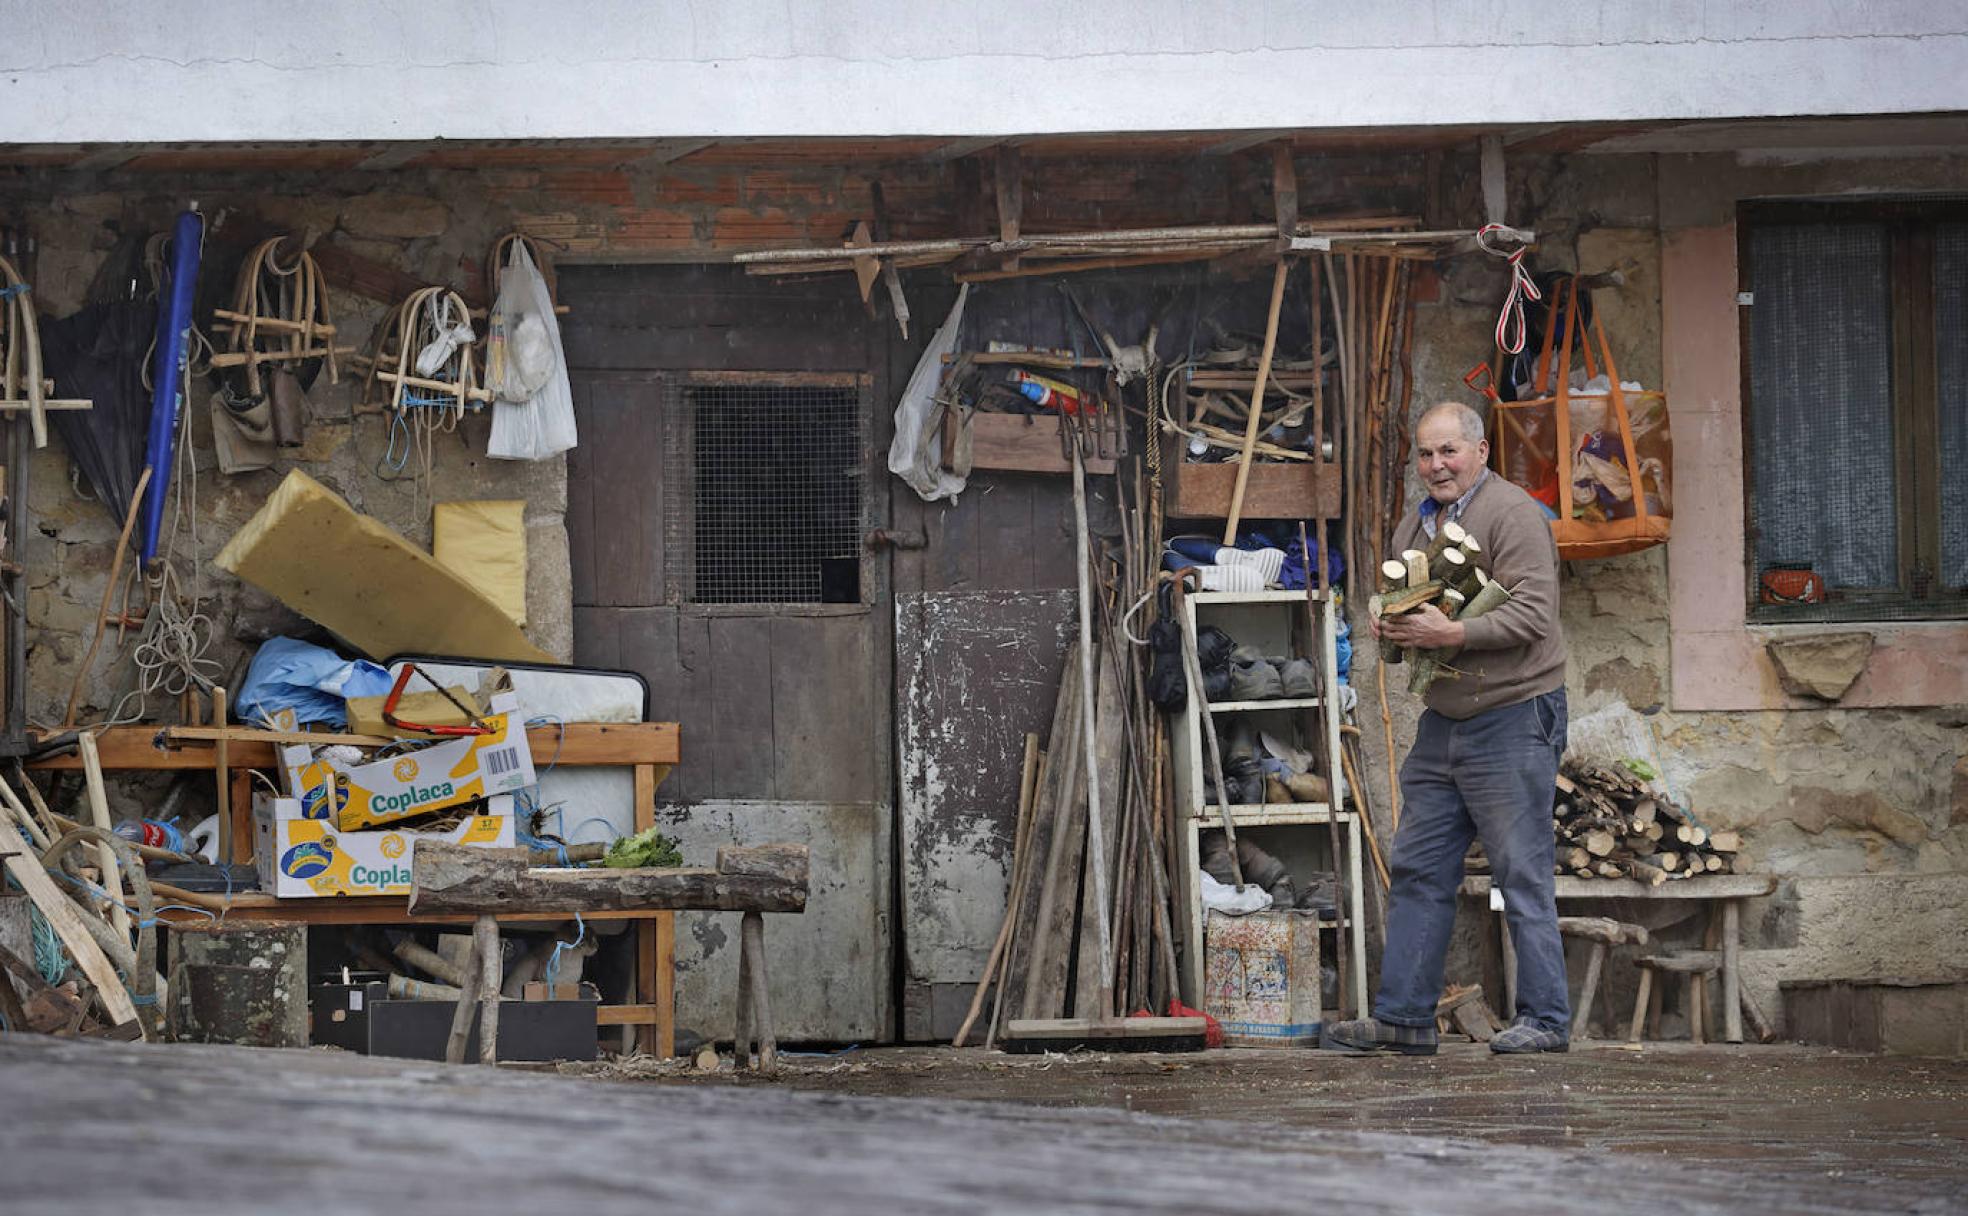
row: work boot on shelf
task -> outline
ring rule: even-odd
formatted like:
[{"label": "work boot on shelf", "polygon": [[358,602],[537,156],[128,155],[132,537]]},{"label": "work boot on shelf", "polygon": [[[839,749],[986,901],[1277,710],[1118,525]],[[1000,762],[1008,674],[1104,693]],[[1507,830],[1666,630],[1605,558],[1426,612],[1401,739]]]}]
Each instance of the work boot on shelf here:
[{"label": "work boot on shelf", "polygon": [[1313,665],[1306,659],[1294,658],[1285,661],[1280,670],[1282,693],[1284,697],[1296,699],[1312,698],[1320,694]]},{"label": "work boot on shelf", "polygon": [[1228,701],[1243,702],[1276,699],[1284,695],[1283,683],[1277,668],[1259,656],[1247,661],[1232,661],[1228,693]]}]

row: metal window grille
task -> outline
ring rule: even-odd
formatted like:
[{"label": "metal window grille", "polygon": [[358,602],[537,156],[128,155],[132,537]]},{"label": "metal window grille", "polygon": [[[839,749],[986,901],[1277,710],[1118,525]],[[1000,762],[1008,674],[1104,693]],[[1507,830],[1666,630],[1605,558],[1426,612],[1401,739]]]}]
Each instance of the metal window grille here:
[{"label": "metal window grille", "polygon": [[666,574],[672,601],[712,604],[860,603],[863,515],[862,391],[856,387],[789,385],[676,385],[671,396],[672,437],[667,445]]}]

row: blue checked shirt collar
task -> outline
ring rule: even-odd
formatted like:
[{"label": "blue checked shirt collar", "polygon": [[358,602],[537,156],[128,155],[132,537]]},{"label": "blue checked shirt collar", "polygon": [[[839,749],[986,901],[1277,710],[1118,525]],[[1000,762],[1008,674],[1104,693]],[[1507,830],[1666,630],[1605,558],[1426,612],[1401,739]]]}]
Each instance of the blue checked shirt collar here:
[{"label": "blue checked shirt collar", "polygon": [[1473,498],[1490,476],[1491,471],[1486,467],[1471,488],[1445,508],[1431,497],[1425,497],[1418,509],[1422,530],[1425,536],[1432,540],[1438,531],[1439,521],[1445,516],[1450,521],[1459,521]]}]

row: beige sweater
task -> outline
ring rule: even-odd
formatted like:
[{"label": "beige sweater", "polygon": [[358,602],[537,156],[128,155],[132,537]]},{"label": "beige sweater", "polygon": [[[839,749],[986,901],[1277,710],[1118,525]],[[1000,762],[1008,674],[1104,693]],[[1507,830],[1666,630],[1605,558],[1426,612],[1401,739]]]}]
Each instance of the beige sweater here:
[{"label": "beige sweater", "polygon": [[[1430,709],[1459,721],[1485,711],[1521,702],[1564,686],[1565,651],[1559,617],[1558,556],[1547,517],[1526,492],[1493,472],[1477,491],[1458,522],[1483,546],[1477,564],[1512,593],[1512,600],[1499,609],[1465,622],[1466,645],[1445,666],[1455,668],[1435,681],[1424,699]],[[1426,546],[1418,509],[1411,509],[1395,528],[1393,552]]]}]

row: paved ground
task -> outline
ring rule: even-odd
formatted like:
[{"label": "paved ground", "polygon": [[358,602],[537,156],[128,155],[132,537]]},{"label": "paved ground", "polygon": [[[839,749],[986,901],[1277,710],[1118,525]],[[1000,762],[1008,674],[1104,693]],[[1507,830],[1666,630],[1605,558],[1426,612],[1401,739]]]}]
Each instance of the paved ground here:
[{"label": "paved ground", "polygon": [[1740,1212],[1968,1212],[1968,1062],[1865,1060],[1780,1049],[1602,1049],[1531,1061],[1501,1061],[1461,1048],[1430,1061],[1332,1059],[1293,1052],[1222,1052],[1182,1057],[1010,1057],[976,1051],[893,1050],[798,1060],[779,1083],[631,1062],[586,1077],[376,1060],[334,1052],[96,1043],[0,1035],[0,1212],[459,1212],[920,1212],[1169,1212],[1512,1213],[1583,1210],[1606,1215]]}]

